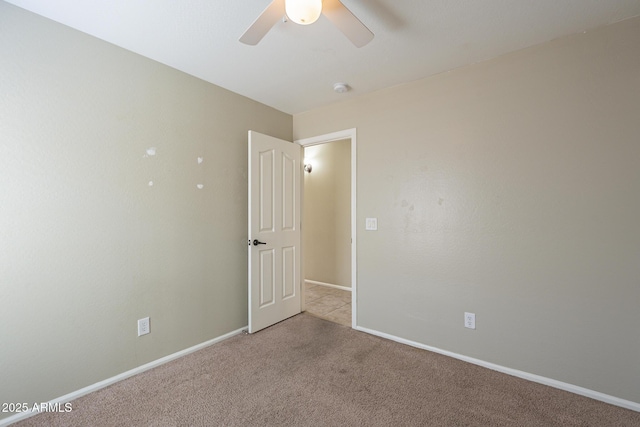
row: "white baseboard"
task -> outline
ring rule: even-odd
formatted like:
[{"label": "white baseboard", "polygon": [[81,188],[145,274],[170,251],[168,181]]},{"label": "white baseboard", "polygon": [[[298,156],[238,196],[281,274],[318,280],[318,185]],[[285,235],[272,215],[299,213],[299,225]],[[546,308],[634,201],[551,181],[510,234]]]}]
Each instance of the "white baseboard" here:
[{"label": "white baseboard", "polygon": [[322,286],[334,288],[350,292],[352,291],[352,288],[328,283],[304,279],[305,283]]},{"label": "white baseboard", "polygon": [[[218,337],[191,347],[153,361],[115,376],[78,390],[52,400],[46,403],[54,405],[59,403],[62,407],[66,403],[92,392],[96,391],[133,376],[194,352],[230,338],[243,332],[247,327],[241,328]],[[26,411],[28,412],[22,412],[0,420],[0,427],[4,427],[37,414],[40,412],[36,412]]]},{"label": "white baseboard", "polygon": [[571,384],[534,374],[506,367],[492,363],[448,351],[374,330],[356,325],[355,329],[366,333],[418,348],[434,352],[503,373],[548,386],[570,392],[634,411],[640,412],[640,403],[627,400]]}]

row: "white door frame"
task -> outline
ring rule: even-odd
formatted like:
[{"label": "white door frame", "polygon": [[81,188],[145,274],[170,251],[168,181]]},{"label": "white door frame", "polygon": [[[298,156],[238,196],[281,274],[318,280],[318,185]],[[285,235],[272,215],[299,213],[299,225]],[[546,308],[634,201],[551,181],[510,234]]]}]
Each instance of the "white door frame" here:
[{"label": "white door frame", "polygon": [[[347,139],[351,141],[351,239],[352,243],[351,248],[351,268],[352,318],[352,328],[357,328],[357,277],[356,224],[356,144],[356,129],[354,128],[317,136],[293,141],[303,147],[322,144]],[[304,269],[301,273],[301,310],[305,310],[305,302]],[[304,228],[304,216],[302,216],[302,225]],[[302,252],[302,260],[304,260],[304,252]],[[301,185],[301,189],[305,186]]]}]

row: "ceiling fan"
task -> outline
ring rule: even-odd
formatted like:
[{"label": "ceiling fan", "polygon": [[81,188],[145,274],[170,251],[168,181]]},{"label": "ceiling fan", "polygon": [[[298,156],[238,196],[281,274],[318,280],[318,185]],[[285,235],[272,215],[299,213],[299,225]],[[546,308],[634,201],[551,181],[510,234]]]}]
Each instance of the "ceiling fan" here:
[{"label": "ceiling fan", "polygon": [[250,45],[256,45],[279,20],[285,17],[298,24],[307,25],[316,21],[321,14],[327,18],[357,47],[362,47],[372,40],[374,35],[361,21],[338,0],[273,0],[255,21],[240,38],[240,42]]}]

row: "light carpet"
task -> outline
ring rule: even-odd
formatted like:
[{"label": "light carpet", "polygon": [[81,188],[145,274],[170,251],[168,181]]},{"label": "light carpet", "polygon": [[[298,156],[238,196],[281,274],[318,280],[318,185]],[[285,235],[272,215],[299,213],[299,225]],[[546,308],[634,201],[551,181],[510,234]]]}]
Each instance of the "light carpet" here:
[{"label": "light carpet", "polygon": [[301,314],[253,335],[239,335],[75,400],[70,413],[42,413],[16,424],[21,427],[32,426],[640,426],[639,413],[507,375],[441,355],[397,343],[367,334],[306,314]]}]

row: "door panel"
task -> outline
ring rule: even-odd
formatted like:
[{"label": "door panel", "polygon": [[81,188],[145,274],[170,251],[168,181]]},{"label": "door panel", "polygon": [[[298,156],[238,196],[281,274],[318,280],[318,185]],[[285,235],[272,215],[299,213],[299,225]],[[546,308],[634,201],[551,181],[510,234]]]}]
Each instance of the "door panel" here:
[{"label": "door panel", "polygon": [[299,145],[250,131],[249,136],[249,264],[249,332],[252,333],[299,313],[301,308],[300,295],[300,277],[301,272],[300,249],[301,242],[300,221],[300,190],[302,149]]},{"label": "door panel", "polygon": [[274,249],[268,249],[266,250],[259,250],[259,255],[260,259],[259,264],[259,290],[260,300],[259,307],[261,308],[275,303],[275,270],[276,272],[275,263]]},{"label": "door panel", "polygon": [[274,190],[275,174],[274,165],[275,165],[274,150],[268,150],[259,153],[259,181],[260,197],[259,201],[260,231],[274,231],[274,225],[273,221],[274,215],[274,201],[275,195]]},{"label": "door panel", "polygon": [[283,299],[293,298],[297,295],[295,286],[296,274],[296,268],[295,264],[296,254],[296,247],[284,247],[282,250],[283,270],[282,287],[283,295]]},{"label": "door panel", "polygon": [[283,178],[282,185],[282,207],[283,211],[282,220],[282,230],[289,231],[295,231],[295,222],[296,214],[295,203],[297,199],[296,194],[295,170],[296,164],[295,160],[290,157],[286,153],[282,153],[282,174]]}]

